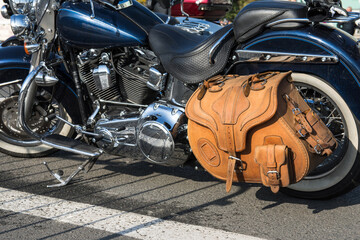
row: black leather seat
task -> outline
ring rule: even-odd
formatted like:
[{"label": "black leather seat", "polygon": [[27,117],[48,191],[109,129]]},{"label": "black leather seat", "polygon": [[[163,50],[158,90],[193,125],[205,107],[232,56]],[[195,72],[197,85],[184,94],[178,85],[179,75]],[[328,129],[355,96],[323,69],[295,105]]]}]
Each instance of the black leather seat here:
[{"label": "black leather seat", "polygon": [[163,24],[158,24],[152,28],[149,34],[149,42],[151,48],[160,59],[166,71],[171,74],[176,78],[186,83],[198,83],[211,77],[222,71],[226,64],[233,44],[235,40],[232,33],[225,38],[215,52],[214,57],[214,62],[212,65],[209,61],[209,53],[214,44],[224,35],[230,30],[232,29],[232,25],[230,25],[221,29],[209,36],[204,36],[188,32],[174,26]]},{"label": "black leather seat", "polygon": [[[274,21],[289,18],[306,18],[307,10],[306,5],[300,3],[285,1],[257,1],[251,3],[240,11],[234,21],[234,25],[229,25],[221,29],[208,37],[190,33],[174,26],[163,24],[158,24],[150,30],[149,37],[149,41],[151,48],[160,59],[166,71],[181,81],[188,83],[197,83],[207,79],[217,74],[222,71],[227,63],[230,52],[235,40],[240,43],[244,42],[264,31],[267,24]],[[209,64],[209,53],[214,44],[233,27],[233,32],[226,37],[216,51],[213,64]],[[303,23],[291,22],[275,25],[274,29],[288,29],[303,26]]]},{"label": "black leather seat", "polygon": [[[244,42],[257,35],[264,31],[267,24],[271,22],[283,19],[292,18],[307,18],[307,6],[301,3],[285,1],[256,1],[249,4],[240,11],[234,20],[234,32],[236,41],[240,43]],[[304,23],[289,22],[274,26],[273,29],[288,29],[300,27],[304,25]]]}]

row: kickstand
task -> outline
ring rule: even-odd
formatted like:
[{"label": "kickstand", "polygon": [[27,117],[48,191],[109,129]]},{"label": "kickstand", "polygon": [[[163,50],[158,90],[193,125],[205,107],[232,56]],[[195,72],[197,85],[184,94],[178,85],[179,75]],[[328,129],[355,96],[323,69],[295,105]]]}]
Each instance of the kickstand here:
[{"label": "kickstand", "polygon": [[[80,171],[84,170],[84,169],[90,162],[91,168],[96,161],[98,157],[93,157],[95,158],[90,158],[87,160],[82,164],[68,177],[64,180],[61,176],[63,175],[63,171],[61,170],[58,171],[58,173],[54,173],[49,167],[47,162],[43,162],[43,163],[46,167],[52,176],[53,176],[61,183],[51,185],[47,185],[47,187],[59,187],[67,185]],[[89,168],[87,172],[90,170]]]}]

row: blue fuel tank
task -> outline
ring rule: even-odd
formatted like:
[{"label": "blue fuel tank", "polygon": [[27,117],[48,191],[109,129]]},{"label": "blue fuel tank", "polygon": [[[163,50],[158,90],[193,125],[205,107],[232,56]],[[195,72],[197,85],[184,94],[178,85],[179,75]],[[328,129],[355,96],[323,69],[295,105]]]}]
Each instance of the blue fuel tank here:
[{"label": "blue fuel tank", "polygon": [[93,19],[90,17],[92,13],[90,2],[66,2],[60,7],[57,19],[57,30],[61,37],[74,47],[83,48],[106,48],[132,46],[141,46],[147,44],[148,33],[153,26],[163,22],[158,16],[139,3],[133,0],[133,5],[129,7],[119,10],[115,10],[93,0],[95,17]]}]

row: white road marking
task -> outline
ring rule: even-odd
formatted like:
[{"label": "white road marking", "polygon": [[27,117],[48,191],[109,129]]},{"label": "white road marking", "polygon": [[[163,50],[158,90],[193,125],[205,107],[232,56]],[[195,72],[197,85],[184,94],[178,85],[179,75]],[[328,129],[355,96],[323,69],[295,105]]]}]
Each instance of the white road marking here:
[{"label": "white road marking", "polygon": [[254,240],[260,240],[260,238],[225,231],[206,227],[193,225],[161,219],[144,215],[86,204],[49,197],[27,193],[0,187],[0,209],[20,213],[71,224],[100,230],[140,239],[147,239],[166,240],[171,239],[175,240],[194,239],[208,239],[206,240],[219,239]]}]

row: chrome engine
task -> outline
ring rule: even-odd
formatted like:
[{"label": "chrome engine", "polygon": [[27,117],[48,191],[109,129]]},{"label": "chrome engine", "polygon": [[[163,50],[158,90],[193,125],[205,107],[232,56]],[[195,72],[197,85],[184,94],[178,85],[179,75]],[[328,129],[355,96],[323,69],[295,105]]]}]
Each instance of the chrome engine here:
[{"label": "chrome engine", "polygon": [[138,48],[132,48],[130,49],[120,49],[116,52],[108,52],[95,49],[86,50],[78,54],[77,58],[80,78],[92,94],[93,98],[96,99],[122,101],[126,101],[139,104],[147,104],[155,101],[158,95],[158,91],[162,90],[166,76],[151,66],[156,66],[158,63],[156,56],[149,50]]},{"label": "chrome engine", "polygon": [[177,166],[184,163],[190,155],[190,149],[187,139],[187,121],[183,108],[155,100],[160,97],[160,92],[164,89],[167,76],[163,69],[158,64],[156,56],[149,50],[137,48],[120,49],[115,52],[109,52],[92,49],[84,51],[78,54],[78,65],[80,72],[80,78],[87,87],[93,100],[96,105],[94,113],[88,118],[88,123],[94,127],[94,133],[102,137],[93,139],[96,144],[110,154],[122,156],[129,152],[133,158],[135,152],[139,153],[149,161],[153,163],[169,166]]},{"label": "chrome engine", "polygon": [[[100,119],[95,126],[95,132],[105,136],[98,143],[99,146],[111,154],[122,155],[127,151],[128,147],[137,147],[147,160],[153,163],[169,166],[178,166],[186,162],[191,153],[187,138],[187,123],[184,109],[175,106],[160,102],[156,102],[148,106],[139,116],[131,117],[125,116],[115,119]],[[134,154],[133,150],[130,154]]]}]

